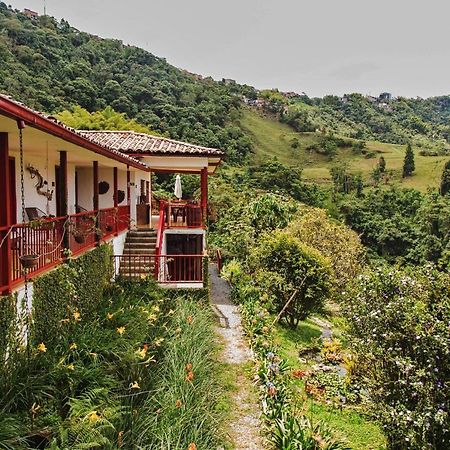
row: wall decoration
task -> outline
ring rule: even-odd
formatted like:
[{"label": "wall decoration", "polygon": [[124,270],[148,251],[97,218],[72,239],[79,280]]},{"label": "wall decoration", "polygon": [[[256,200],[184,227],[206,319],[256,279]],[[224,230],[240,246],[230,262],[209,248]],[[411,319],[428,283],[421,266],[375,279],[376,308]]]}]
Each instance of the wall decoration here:
[{"label": "wall decoration", "polygon": [[108,182],[104,181],[100,181],[102,182],[99,182],[99,194],[102,195],[106,194],[109,190],[110,186]]},{"label": "wall decoration", "polygon": [[46,197],[48,201],[52,201],[53,195],[53,190],[50,191],[47,186],[48,186],[48,182],[45,180],[43,178],[37,169],[30,165],[28,165],[26,169],[30,174],[31,179],[37,179],[37,181],[35,185],[36,191],[38,194]]},{"label": "wall decoration", "polygon": [[122,190],[118,190],[117,195],[117,200],[119,204],[123,202],[125,199],[125,192]]}]

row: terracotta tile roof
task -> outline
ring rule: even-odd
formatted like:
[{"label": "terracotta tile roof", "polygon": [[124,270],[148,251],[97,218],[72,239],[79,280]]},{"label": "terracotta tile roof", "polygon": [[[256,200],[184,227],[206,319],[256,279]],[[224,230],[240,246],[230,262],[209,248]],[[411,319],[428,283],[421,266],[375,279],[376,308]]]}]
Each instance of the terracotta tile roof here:
[{"label": "terracotta tile roof", "polygon": [[[114,148],[111,148],[100,144],[88,138],[82,133],[72,128],[67,126],[55,117],[33,109],[18,101],[8,95],[2,94],[0,92],[0,101],[3,99],[10,103],[35,116],[39,116],[46,121],[51,122],[62,130],[63,130],[74,136],[81,138],[86,141],[87,144],[92,143],[100,147],[108,153],[115,159],[114,156],[130,161],[133,166],[142,168],[143,169],[148,169],[148,166],[144,163]],[[33,126],[32,121],[28,125]],[[0,106],[0,114],[2,110]]]},{"label": "terracotta tile roof", "polygon": [[224,153],[220,150],[177,141],[162,137],[131,131],[90,131],[78,130],[79,134],[97,144],[105,147],[114,150],[135,155],[140,154],[167,155],[182,155],[222,157]]}]

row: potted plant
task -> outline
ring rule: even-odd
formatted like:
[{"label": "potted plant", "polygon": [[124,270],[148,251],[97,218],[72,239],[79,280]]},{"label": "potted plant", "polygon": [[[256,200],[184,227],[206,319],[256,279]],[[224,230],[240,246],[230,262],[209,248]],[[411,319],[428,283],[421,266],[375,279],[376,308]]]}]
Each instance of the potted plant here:
[{"label": "potted plant", "polygon": [[76,243],[81,244],[85,243],[86,239],[86,231],[79,228],[75,228],[77,229],[72,230],[72,234]]}]

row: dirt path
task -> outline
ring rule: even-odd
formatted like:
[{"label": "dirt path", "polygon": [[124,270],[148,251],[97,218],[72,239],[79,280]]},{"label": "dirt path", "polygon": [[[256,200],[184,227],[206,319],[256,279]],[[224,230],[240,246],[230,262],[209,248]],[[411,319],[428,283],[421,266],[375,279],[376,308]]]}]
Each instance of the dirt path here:
[{"label": "dirt path", "polygon": [[224,363],[241,366],[237,371],[238,375],[236,381],[237,390],[233,394],[233,418],[229,426],[229,433],[236,450],[263,450],[267,448],[261,435],[260,411],[258,405],[258,399],[251,382],[243,373],[242,366],[252,360],[252,354],[243,336],[240,316],[237,308],[230,300],[230,289],[228,283],[219,277],[217,268],[211,264],[209,272],[211,283],[211,302],[214,309],[219,318],[220,324],[217,328],[217,333],[221,336],[224,346],[222,357]]}]

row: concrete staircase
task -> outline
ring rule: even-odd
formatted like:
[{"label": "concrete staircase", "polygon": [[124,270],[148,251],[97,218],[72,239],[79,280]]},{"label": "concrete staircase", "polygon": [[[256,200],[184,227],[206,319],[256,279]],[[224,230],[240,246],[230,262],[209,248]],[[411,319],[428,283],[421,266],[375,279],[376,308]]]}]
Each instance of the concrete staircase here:
[{"label": "concrete staircase", "polygon": [[[121,258],[120,269],[120,275],[127,279],[139,279],[143,276],[154,273],[155,267],[155,257],[157,233],[151,229],[137,229],[129,231],[127,235],[123,252],[123,258]],[[127,257],[127,255],[137,255],[135,256],[131,256]]]}]

